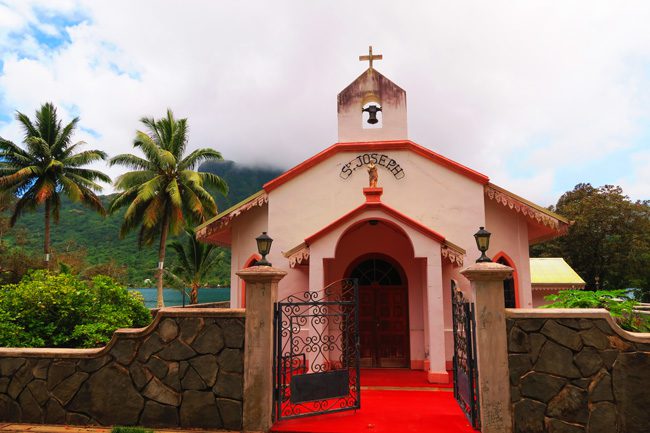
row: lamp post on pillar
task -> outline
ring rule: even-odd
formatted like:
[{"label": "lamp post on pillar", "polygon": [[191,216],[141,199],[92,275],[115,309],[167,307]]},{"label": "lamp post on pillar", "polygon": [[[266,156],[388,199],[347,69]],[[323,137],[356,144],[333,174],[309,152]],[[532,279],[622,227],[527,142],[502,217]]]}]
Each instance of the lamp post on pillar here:
[{"label": "lamp post on pillar", "polygon": [[[512,275],[513,269],[507,266],[491,262],[484,254],[489,244],[489,234],[482,226],[476,237],[478,246],[482,253],[481,258],[474,264],[460,272],[471,282],[476,314],[476,345],[479,388],[479,401],[482,433],[512,433],[512,420],[510,400],[510,389],[503,284],[503,280]],[[482,231],[487,233],[487,244],[485,235]],[[483,239],[483,243],[478,242]]]},{"label": "lamp post on pillar", "polygon": [[240,270],[236,274],[246,282],[246,303],[245,334],[243,411],[243,431],[248,432],[264,432],[269,431],[272,424],[273,392],[273,348],[274,336],[273,332],[274,304],[277,299],[277,290],[279,281],[288,273],[272,267],[269,265],[255,266]]}]

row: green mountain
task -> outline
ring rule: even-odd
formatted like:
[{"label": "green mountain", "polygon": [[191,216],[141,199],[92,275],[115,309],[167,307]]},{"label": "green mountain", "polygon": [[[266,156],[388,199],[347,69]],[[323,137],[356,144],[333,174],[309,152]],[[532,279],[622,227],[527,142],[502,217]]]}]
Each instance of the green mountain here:
[{"label": "green mountain", "polygon": [[[61,211],[59,224],[52,226],[52,245],[54,254],[73,263],[84,260],[87,266],[99,265],[111,262],[119,267],[126,267],[125,283],[133,287],[142,287],[146,278],[153,280],[157,259],[157,244],[137,249],[137,232],[131,233],[123,239],[119,239],[119,230],[124,210],[115,215],[104,218],[84,206],[64,200]],[[241,166],[231,161],[224,161],[216,163],[204,163],[198,170],[214,173],[222,177],[228,183],[230,191],[226,197],[216,196],[219,211],[224,210],[261,189],[263,184],[279,175],[282,171],[278,169]],[[42,256],[43,222],[43,210],[24,214],[15,227],[6,233],[2,240],[11,245],[19,245],[34,255]],[[211,284],[229,284],[230,271],[229,254],[224,254],[224,258],[211,276]],[[175,258],[172,251],[168,250],[166,268],[170,265]],[[102,200],[106,206],[112,196],[102,196]]]}]

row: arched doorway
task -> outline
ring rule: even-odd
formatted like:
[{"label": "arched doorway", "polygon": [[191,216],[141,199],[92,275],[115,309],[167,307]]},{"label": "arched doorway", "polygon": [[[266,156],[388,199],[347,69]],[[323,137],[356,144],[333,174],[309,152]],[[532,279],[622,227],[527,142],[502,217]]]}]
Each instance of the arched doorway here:
[{"label": "arched doorway", "polygon": [[373,255],[360,258],[351,266],[347,274],[351,278],[357,278],[359,282],[359,326],[361,367],[396,368],[401,368],[410,366],[409,353],[408,286],[404,271],[400,266],[388,257],[377,255]]},{"label": "arched doorway", "polygon": [[503,283],[504,291],[504,304],[505,308],[515,308],[518,306],[517,279],[516,281],[517,276],[516,269],[511,260],[510,261],[504,253],[497,254],[496,262],[503,265],[513,268],[513,274],[506,278]]}]

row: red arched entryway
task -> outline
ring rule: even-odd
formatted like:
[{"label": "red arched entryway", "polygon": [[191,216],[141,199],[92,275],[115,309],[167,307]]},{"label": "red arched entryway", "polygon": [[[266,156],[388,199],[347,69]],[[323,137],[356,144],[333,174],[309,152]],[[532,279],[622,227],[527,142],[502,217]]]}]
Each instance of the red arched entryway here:
[{"label": "red arched entryway", "polygon": [[389,256],[377,253],[364,255],[354,260],[345,273],[346,277],[359,279],[359,324],[361,367],[410,367],[410,361],[408,284],[404,270],[398,263]]},{"label": "red arched entryway", "polygon": [[519,295],[519,289],[517,269],[513,261],[505,252],[501,251],[493,258],[493,262],[499,263],[512,268],[513,269],[513,273],[511,277],[504,280],[504,302],[506,308],[519,308],[520,304]]},{"label": "red arched entryway", "polygon": [[[245,296],[246,290],[246,286],[245,281],[241,278],[240,301],[240,308],[245,308],[246,304],[246,300]],[[244,268],[248,268],[249,267],[254,266],[257,261],[261,260],[261,256],[257,254],[254,254],[249,257],[245,263]]]}]

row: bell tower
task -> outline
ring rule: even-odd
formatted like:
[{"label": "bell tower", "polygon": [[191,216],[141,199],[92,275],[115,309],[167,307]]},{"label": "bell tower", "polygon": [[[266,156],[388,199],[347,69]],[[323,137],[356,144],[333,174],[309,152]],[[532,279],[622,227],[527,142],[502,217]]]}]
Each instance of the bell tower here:
[{"label": "bell tower", "polygon": [[378,141],[407,139],[407,125],[406,92],[373,68],[373,61],[382,59],[383,55],[373,55],[371,46],[369,49],[369,54],[358,57],[360,61],[369,61],[369,68],[337,95],[338,129],[339,142]]}]

